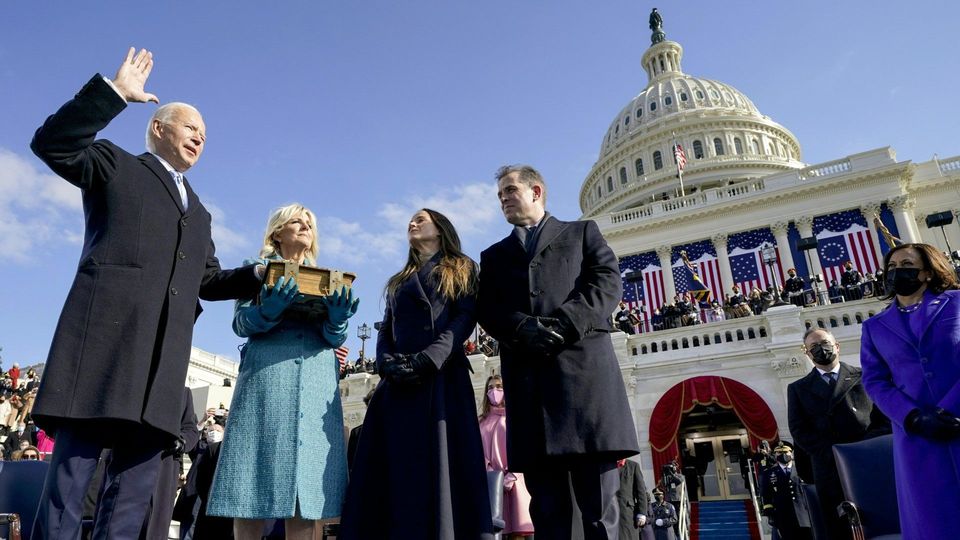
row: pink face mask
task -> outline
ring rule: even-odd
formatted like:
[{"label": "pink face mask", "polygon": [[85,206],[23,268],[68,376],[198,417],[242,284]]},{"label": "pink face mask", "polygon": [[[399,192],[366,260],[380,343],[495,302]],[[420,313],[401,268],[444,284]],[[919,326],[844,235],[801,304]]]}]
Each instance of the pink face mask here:
[{"label": "pink face mask", "polygon": [[489,401],[491,405],[496,406],[502,405],[503,397],[503,389],[499,388],[493,388],[487,391],[487,396]]}]

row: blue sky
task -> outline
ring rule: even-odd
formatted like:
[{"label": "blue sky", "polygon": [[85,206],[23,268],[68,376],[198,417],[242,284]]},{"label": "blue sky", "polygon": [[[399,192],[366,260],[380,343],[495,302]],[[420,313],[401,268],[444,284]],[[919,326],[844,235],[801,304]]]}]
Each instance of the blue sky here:
[{"label": "blue sky", "polygon": [[[130,45],[153,50],[156,64],[147,88],[162,100],[191,102],[205,114],[208,140],[203,157],[187,176],[215,218],[215,238],[222,265],[231,266],[256,253],[270,209],[299,200],[321,216],[321,264],[357,272],[361,307],[355,323],[380,320],[382,283],[404,263],[406,221],[418,207],[431,206],[451,217],[472,257],[509,232],[497,206],[491,174],[502,163],[529,162],[544,172],[550,187],[549,209],[562,220],[579,217],[578,193],[612,117],[647,84],[639,61],[649,42],[649,8],[658,6],[668,38],[684,46],[683,71],[730,84],[748,95],[762,111],[798,136],[806,163],[816,163],[883,146],[892,145],[901,161],[960,155],[956,26],[960,4],[953,2],[835,2],[646,3],[633,1],[504,1],[470,2],[423,0],[416,2],[166,2],[153,6],[127,2],[6,2],[0,12],[0,248],[5,253],[0,334],[4,366],[43,361],[75,268],[83,232],[78,190],[49,173],[27,148],[33,131],[97,71],[112,76]],[[195,332],[195,346],[234,358],[241,340],[230,332],[231,303],[208,304]],[[155,106],[134,103],[101,134],[133,152],[142,152],[144,127]],[[351,358],[360,346],[351,328]]]}]

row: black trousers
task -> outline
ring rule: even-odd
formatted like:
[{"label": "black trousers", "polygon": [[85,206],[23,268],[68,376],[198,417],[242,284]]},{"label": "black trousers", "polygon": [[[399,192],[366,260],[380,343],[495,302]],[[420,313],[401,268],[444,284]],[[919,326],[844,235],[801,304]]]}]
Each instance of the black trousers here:
[{"label": "black trousers", "polygon": [[[135,539],[140,532],[157,482],[161,452],[166,443],[155,432],[133,426],[127,431],[125,437],[114,445],[106,470],[103,487],[95,516],[93,535],[94,540],[111,539]],[[46,540],[75,540],[80,539],[84,498],[104,446],[102,439],[91,434],[89,429],[62,428],[57,431],[55,448],[46,479],[31,538]]]},{"label": "black trousers", "polygon": [[575,462],[547,458],[536,467],[524,471],[525,482],[531,496],[530,509],[537,540],[617,540],[619,532],[619,508],[616,497],[620,482],[616,462]]}]

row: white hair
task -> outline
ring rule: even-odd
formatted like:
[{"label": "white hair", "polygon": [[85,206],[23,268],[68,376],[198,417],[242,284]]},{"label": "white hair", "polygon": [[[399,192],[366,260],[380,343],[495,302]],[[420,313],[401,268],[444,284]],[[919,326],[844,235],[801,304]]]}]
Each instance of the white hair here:
[{"label": "white hair", "polygon": [[167,124],[171,122],[177,111],[185,109],[194,112],[198,115],[202,116],[196,108],[186,103],[178,102],[172,102],[163,105],[157,108],[147,125],[145,137],[145,145],[148,152],[156,153],[156,141],[154,136],[152,127],[155,121],[159,121],[163,124]]}]

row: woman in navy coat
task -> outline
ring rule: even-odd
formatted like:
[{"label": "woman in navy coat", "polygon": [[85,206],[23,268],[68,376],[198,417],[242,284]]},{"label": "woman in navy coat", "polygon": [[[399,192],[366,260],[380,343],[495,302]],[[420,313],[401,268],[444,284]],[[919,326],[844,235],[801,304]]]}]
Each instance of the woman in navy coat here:
[{"label": "woman in navy coat", "polygon": [[[284,310],[297,297],[296,283],[279,281],[273,289],[263,288],[258,305],[248,299],[237,303],[232,327],[238,336],[249,338],[244,347],[234,396],[207,510],[208,515],[234,518],[234,534],[238,540],[261,538],[266,519],[286,519],[286,538],[313,538],[314,521],[339,517],[347,482],[346,448],[339,388],[339,366],[333,351],[345,341],[349,319],[358,307],[350,292],[336,292],[323,300],[327,305],[326,315],[320,320],[296,318]],[[259,259],[250,262],[265,264],[270,260],[292,260],[305,265],[315,265],[318,250],[314,214],[300,204],[292,204],[275,210],[269,219]]]},{"label": "woman in navy coat", "polygon": [[468,540],[493,537],[481,437],[478,426],[476,404],[463,345],[475,327],[476,264],[461,252],[459,238],[448,219],[436,211],[425,209],[416,212],[408,226],[409,252],[406,266],[387,281],[385,315],[377,338],[377,367],[382,379],[370,403],[364,421],[353,472],[348,489],[339,539],[369,539]]},{"label": "woman in navy coat", "polygon": [[904,539],[953,538],[960,525],[960,421],[960,294],[954,269],[947,259],[932,246],[925,244],[904,244],[889,251],[885,258],[887,299],[896,296],[889,308],[864,322],[861,347],[862,380],[868,394],[893,423],[894,462],[901,528]]}]

